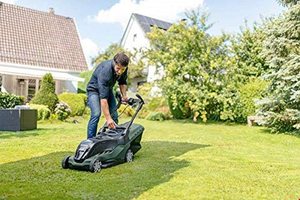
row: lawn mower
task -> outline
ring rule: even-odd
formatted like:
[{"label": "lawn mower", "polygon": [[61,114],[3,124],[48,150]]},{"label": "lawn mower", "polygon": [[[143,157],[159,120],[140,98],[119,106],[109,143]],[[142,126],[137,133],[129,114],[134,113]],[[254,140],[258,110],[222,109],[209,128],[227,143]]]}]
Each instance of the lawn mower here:
[{"label": "lawn mower", "polygon": [[[127,104],[132,107],[136,108],[131,120],[127,122],[120,125],[116,125],[116,129],[109,129],[105,123],[96,135],[95,137],[84,140],[78,146],[74,156],[66,156],[62,161],[62,168],[67,169],[67,168],[71,169],[84,170],[92,172],[99,172],[103,168],[109,167],[115,165],[126,162],[132,162],[136,153],[142,148],[140,143],[144,129],[142,125],[132,123],[145,103],[141,96],[137,94],[136,97],[138,98],[129,98]],[[116,95],[118,102],[117,108],[119,108],[121,104],[121,96],[119,92]]]}]

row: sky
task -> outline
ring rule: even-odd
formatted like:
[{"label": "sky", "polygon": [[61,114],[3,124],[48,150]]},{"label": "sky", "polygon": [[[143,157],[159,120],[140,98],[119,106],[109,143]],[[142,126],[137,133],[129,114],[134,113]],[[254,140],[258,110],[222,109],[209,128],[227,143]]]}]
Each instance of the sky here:
[{"label": "sky", "polygon": [[173,23],[185,17],[184,13],[189,10],[200,8],[210,14],[208,23],[213,23],[212,27],[208,32],[213,35],[217,35],[223,32],[230,33],[236,33],[240,31],[240,27],[244,25],[246,19],[249,27],[255,22],[259,22],[262,17],[267,17],[276,16],[283,12],[284,8],[278,4],[276,0],[0,0],[3,2],[17,5],[37,10],[48,12],[49,8],[53,8],[56,14],[74,18],[78,28],[79,34],[84,52],[90,67],[91,58],[96,56],[99,52],[103,52],[110,44],[120,42],[127,24],[132,13],[137,13],[162,20]]}]

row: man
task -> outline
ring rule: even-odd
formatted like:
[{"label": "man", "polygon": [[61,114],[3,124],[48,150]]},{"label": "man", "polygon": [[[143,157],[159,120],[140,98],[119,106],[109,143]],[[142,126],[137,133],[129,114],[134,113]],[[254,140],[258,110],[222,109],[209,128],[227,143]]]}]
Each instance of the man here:
[{"label": "man", "polygon": [[127,55],[122,52],[117,54],[116,54],[112,60],[105,61],[99,64],[93,73],[91,78],[87,86],[88,101],[88,105],[91,110],[91,114],[87,130],[87,139],[96,136],[97,127],[102,109],[105,119],[106,119],[106,123],[109,128],[114,129],[116,124],[118,123],[118,115],[117,111],[116,102],[113,92],[113,88],[117,80],[119,85],[119,86],[122,97],[122,101],[125,102],[128,100],[126,93],[127,87],[127,75],[129,59]]}]

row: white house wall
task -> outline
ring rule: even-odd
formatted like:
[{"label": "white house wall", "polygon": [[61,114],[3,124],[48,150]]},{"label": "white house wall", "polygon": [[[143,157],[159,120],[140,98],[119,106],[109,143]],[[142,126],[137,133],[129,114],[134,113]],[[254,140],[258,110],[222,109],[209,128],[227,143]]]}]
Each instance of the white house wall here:
[{"label": "white house wall", "polygon": [[131,17],[130,21],[127,28],[127,32],[125,34],[122,43],[121,42],[122,47],[130,51],[133,51],[135,47],[136,49],[143,48],[149,48],[150,46],[149,40],[146,37],[146,35],[141,27],[137,21],[134,17]]},{"label": "white house wall", "polygon": [[64,84],[64,90],[63,92],[77,93],[78,82],[76,81],[65,81]]},{"label": "white house wall", "polygon": [[135,86],[133,87],[128,88],[129,91],[135,93],[137,92],[137,88],[140,83],[144,83],[145,81],[145,79],[143,78],[135,78],[131,80],[130,81],[132,86]]},{"label": "white house wall", "polygon": [[54,79],[60,80],[79,81],[83,81],[83,79],[79,77],[80,73],[78,72],[74,72],[50,68],[39,67],[34,66],[22,65],[6,63],[0,63],[0,74],[16,75],[30,77],[42,77],[47,73],[51,73]]},{"label": "white house wall", "polygon": [[[43,76],[47,73],[51,73],[56,83],[56,92],[57,94],[65,92],[77,93],[78,81],[83,81],[83,79],[79,77],[80,73],[78,72],[71,72],[63,70],[58,70],[40,67],[27,66],[7,63],[0,63],[0,73],[2,77],[2,91],[5,92],[13,93],[18,95],[27,96],[28,79],[39,79],[41,80]],[[20,86],[18,83],[18,79],[24,79],[25,81],[24,85]],[[19,87],[24,87],[22,88]]]}]

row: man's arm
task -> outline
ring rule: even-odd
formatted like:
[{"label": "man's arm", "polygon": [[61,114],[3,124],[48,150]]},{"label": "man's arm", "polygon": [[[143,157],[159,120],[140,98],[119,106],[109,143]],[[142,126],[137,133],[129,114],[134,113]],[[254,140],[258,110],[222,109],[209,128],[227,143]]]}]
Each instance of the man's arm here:
[{"label": "man's arm", "polygon": [[107,99],[101,99],[100,101],[101,103],[101,107],[106,120],[107,126],[112,129],[115,129],[115,123],[111,117],[109,110],[109,108],[108,104]]},{"label": "man's arm", "polygon": [[127,85],[123,84],[121,85],[119,85],[120,91],[122,96],[122,100],[125,101],[129,100],[128,99],[127,94]]},{"label": "man's arm", "polygon": [[103,113],[106,120],[106,123],[108,127],[113,129],[115,128],[115,124],[110,114],[109,109],[108,101],[110,88],[109,89],[109,84],[112,78],[110,71],[107,69],[111,69],[110,68],[103,66],[106,64],[102,64],[104,65],[98,69],[97,73],[98,91],[99,91],[100,103],[101,109]]}]

